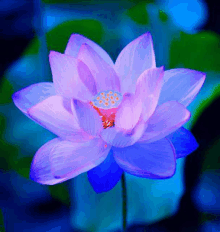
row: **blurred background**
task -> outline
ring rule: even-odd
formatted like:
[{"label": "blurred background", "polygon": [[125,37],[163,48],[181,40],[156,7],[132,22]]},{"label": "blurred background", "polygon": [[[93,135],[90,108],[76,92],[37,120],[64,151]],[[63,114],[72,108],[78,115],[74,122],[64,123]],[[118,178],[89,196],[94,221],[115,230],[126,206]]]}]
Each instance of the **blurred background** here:
[{"label": "blurred background", "polygon": [[121,183],[119,182],[114,189],[106,193],[96,194],[88,182],[86,173],[66,182],[53,186],[44,186],[36,183],[29,179],[30,164],[37,149],[55,136],[26,117],[14,106],[11,97],[13,93],[32,84],[39,82],[52,81],[48,58],[49,51],[53,50],[63,53],[68,40],[72,33],[79,33],[93,40],[105,49],[115,61],[120,51],[131,41],[147,31],[151,32],[154,44],[157,66],[164,65],[166,70],[180,67],[193,69],[205,72],[208,76],[198,96],[188,107],[192,114],[191,120],[184,126],[192,131],[200,146],[196,151],[186,158],[177,160],[177,172],[171,179],[163,180],[151,180],[126,175],[128,194],[128,231],[177,232],[198,232],[220,231],[220,88],[220,5],[214,0],[153,0],[139,1],[131,0],[111,1],[41,0],[0,0],[0,42],[1,50],[0,75],[0,231],[11,232],[35,232],[112,231],[120,232],[122,216],[121,207]]}]

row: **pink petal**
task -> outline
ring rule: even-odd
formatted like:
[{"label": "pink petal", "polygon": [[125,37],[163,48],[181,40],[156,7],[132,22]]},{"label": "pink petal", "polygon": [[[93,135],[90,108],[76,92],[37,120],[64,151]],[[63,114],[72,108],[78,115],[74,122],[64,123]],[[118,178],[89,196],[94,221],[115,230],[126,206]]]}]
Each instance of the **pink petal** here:
[{"label": "pink petal", "polygon": [[115,160],[122,169],[127,172],[133,175],[141,177],[154,179],[157,178],[168,178],[174,175],[176,167],[175,150],[170,142],[165,138],[152,143],[136,143],[132,146],[123,148],[118,148],[112,147]]},{"label": "pink petal", "polygon": [[136,95],[141,99],[143,103],[142,110],[142,117],[144,121],[147,121],[149,118],[154,112],[157,105],[160,94],[163,79],[164,69],[163,67],[159,68],[154,68],[146,70],[141,74],[137,81],[135,95]]},{"label": "pink petal", "polygon": [[127,94],[123,96],[123,99],[120,105],[116,114],[115,121],[115,126],[120,129],[123,130],[128,130],[128,131],[133,129],[139,120],[141,114],[142,108],[142,103],[140,99],[134,95],[132,94]]},{"label": "pink petal", "polygon": [[[73,178],[78,175],[89,170],[98,165],[106,158],[111,148],[110,146],[105,146],[105,143],[99,139],[94,139],[89,141],[85,143],[73,143],[69,141],[61,140],[60,138],[56,138],[43,145],[37,152],[34,157],[31,167],[30,178],[35,181],[42,184],[53,185],[67,180]],[[64,177],[59,177],[62,175]]]},{"label": "pink petal", "polygon": [[[75,98],[83,101],[87,101],[91,100],[96,93],[95,84],[95,82],[88,68],[82,62],[78,63],[77,59],[73,57],[53,51],[51,51],[49,57],[50,64],[52,72],[55,89],[58,94],[63,96],[67,98]],[[81,79],[80,75],[83,75],[82,79]],[[86,75],[86,80],[84,76],[84,75]],[[92,88],[95,91],[91,91]],[[82,73],[82,68],[84,69]],[[92,85],[92,87],[88,87]]]},{"label": "pink petal", "polygon": [[36,105],[28,110],[28,115],[32,118],[42,126],[49,130],[58,136],[65,139],[73,141],[78,141],[80,142],[88,140],[92,138],[91,136],[90,136],[81,129],[78,123],[77,118],[76,116],[71,113],[65,108],[64,103],[65,105],[64,99],[60,96],[52,96],[41,102]]},{"label": "pink petal", "polygon": [[147,69],[154,68],[156,67],[155,56],[153,47],[153,43],[151,35],[149,32],[147,32],[131,42],[122,50],[117,59],[115,65],[115,69],[119,76],[121,83],[121,91],[123,95],[126,92],[134,93],[135,89],[135,85],[138,78],[141,74],[143,72]]},{"label": "pink petal", "polygon": [[120,91],[120,84],[119,79],[113,68],[102,59],[89,45],[85,44],[83,44],[80,49],[78,56],[78,59],[83,61],[89,68],[96,82],[97,90],[98,92],[108,90]]},{"label": "pink petal", "polygon": [[107,63],[111,66],[112,66],[113,68],[114,64],[112,60],[106,51],[97,44],[91,40],[81,35],[77,34],[72,34],[68,42],[65,52],[65,54],[72,56],[76,58],[77,58],[79,50],[82,44],[87,44],[94,49],[95,52]]},{"label": "pink petal", "polygon": [[47,98],[56,94],[53,83],[47,82],[43,83],[40,83],[34,84],[23,89],[13,94],[12,98],[14,102],[15,105],[25,114],[27,114],[28,109]]},{"label": "pink petal", "polygon": [[175,101],[169,101],[157,107],[154,113],[148,121],[148,126],[143,135],[139,141],[140,142],[144,141],[148,143],[151,143],[160,139],[161,139],[175,131],[188,121],[190,118],[190,112],[181,104]]},{"label": "pink petal", "polygon": [[61,141],[63,141],[59,138],[56,138],[52,140],[43,145],[36,153],[33,159],[31,166],[30,174],[30,178],[34,181],[43,184],[52,185],[63,182],[63,181],[67,180],[67,178],[63,178],[57,179],[52,175],[51,168],[51,164],[49,155],[54,146],[56,146]]},{"label": "pink petal", "polygon": [[102,122],[102,121],[99,115],[95,109],[88,103],[84,103],[79,101],[80,100],[73,100],[72,103],[72,107],[73,109],[76,113],[79,123],[80,126],[83,130],[92,135],[95,136],[99,135],[103,129]]},{"label": "pink petal", "polygon": [[158,104],[160,105],[164,103],[165,102],[175,100],[184,105],[184,106],[188,106],[193,100],[196,96],[201,88],[205,80],[206,74],[198,71],[187,69],[180,68],[178,69],[172,69],[164,72],[164,81],[159,100]]},{"label": "pink petal", "polygon": [[78,175],[87,171],[97,166],[104,161],[108,154],[112,146],[108,146],[105,142],[100,139],[94,139],[84,143],[75,143],[68,141],[62,141],[53,148],[50,153],[50,158],[52,173],[56,178],[64,178],[68,176],[68,179],[73,178]]},{"label": "pink petal", "polygon": [[[77,68],[80,79],[82,82],[86,87],[92,95],[93,96],[95,96],[97,93],[96,83],[89,69],[81,60],[77,60]],[[80,96],[82,96],[86,93],[83,91],[88,91],[83,89],[78,88],[81,86],[77,86],[78,90]]]},{"label": "pink petal", "polygon": [[103,130],[101,133],[101,138],[107,143],[113,146],[118,147],[125,147],[133,145],[136,142],[140,139],[143,134],[146,127],[146,125],[143,121],[139,121],[137,125],[135,126],[131,132],[127,132],[122,130],[120,130],[115,127],[108,128]]}]

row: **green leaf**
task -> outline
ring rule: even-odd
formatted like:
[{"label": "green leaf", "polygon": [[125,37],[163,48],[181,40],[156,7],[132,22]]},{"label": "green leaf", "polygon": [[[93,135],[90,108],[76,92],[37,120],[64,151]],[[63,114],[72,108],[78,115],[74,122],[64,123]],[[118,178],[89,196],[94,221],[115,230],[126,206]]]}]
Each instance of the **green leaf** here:
[{"label": "green leaf", "polygon": [[49,4],[63,3],[71,3],[76,1],[74,0],[42,0],[42,2]]},{"label": "green leaf", "polygon": [[3,77],[1,80],[0,87],[0,104],[7,104],[12,102],[12,98],[11,97],[14,91],[14,90],[11,84],[7,79]]},{"label": "green leaf", "polygon": [[[144,3],[155,3],[155,0],[144,0],[142,1],[141,2]],[[140,1],[141,0],[129,0],[130,2],[139,3],[140,3]]]},{"label": "green leaf", "polygon": [[167,22],[168,18],[168,16],[163,10],[159,10],[159,17],[162,22]]},{"label": "green leaf", "polygon": [[13,169],[14,164],[14,160],[18,154],[18,149],[14,146],[6,142],[1,139],[0,140],[0,158],[1,162],[0,163],[0,169],[6,171]]},{"label": "green leaf", "polygon": [[143,25],[147,25],[149,22],[149,18],[146,8],[146,2],[139,2],[138,4],[127,10],[127,15],[134,21],[139,24]]},{"label": "green leaf", "polygon": [[206,152],[205,159],[203,160],[202,169],[203,172],[209,170],[220,170],[220,151],[220,139],[217,139],[212,145]]},{"label": "green leaf", "polygon": [[0,114],[0,138],[2,138],[2,136],[6,127],[6,120],[5,116]]},{"label": "green leaf", "polygon": [[3,214],[1,208],[0,211],[0,232],[5,232],[4,221],[4,219]]},{"label": "green leaf", "polygon": [[201,212],[200,215],[200,224],[203,224],[208,221],[217,221],[219,217],[218,215],[207,213]]},{"label": "green leaf", "polygon": [[[102,25],[99,21],[91,19],[84,19],[82,20],[75,20],[67,21],[53,28],[53,29],[46,33],[46,38],[48,49],[48,50],[52,50],[57,51],[63,53],[71,34],[76,33],[81,34],[85,36],[99,44],[100,44],[103,36],[104,30]],[[35,54],[39,53],[40,43],[38,38],[34,38],[33,40],[25,51],[24,55]]]},{"label": "green leaf", "polygon": [[64,204],[68,206],[70,206],[70,198],[68,190],[66,183],[61,183],[59,184],[48,186],[51,196],[56,199],[60,201]]},{"label": "green leaf", "polygon": [[30,168],[33,157],[24,157],[20,158],[14,161],[14,164],[13,169],[22,176],[28,179],[29,179]]},{"label": "green leaf", "polygon": [[39,51],[40,46],[40,42],[38,38],[36,37],[32,39],[32,40],[27,47],[24,52],[23,55],[36,55]]},{"label": "green leaf", "polygon": [[220,37],[216,33],[208,31],[204,31],[196,34],[188,34],[181,32],[179,39],[174,39],[171,44],[170,53],[170,68],[175,68],[179,66],[182,66],[186,68],[193,69],[206,72],[207,71],[220,71]]},{"label": "green leaf", "polygon": [[[43,0],[41,1],[47,4],[57,4],[58,2],[58,4],[73,3],[82,3],[82,1],[80,0]],[[88,4],[92,2],[95,2],[91,0],[92,1],[87,1],[86,4]]]},{"label": "green leaf", "polygon": [[60,52],[64,52],[66,46],[69,38],[72,33],[76,33],[81,34],[89,38],[97,43],[100,43],[102,38],[103,33],[103,29],[101,24],[99,21],[95,20],[76,20],[74,21],[68,21],[61,24],[56,27],[49,32],[46,35],[48,47],[49,50],[54,50]]},{"label": "green leaf", "polygon": [[4,142],[3,134],[6,127],[6,120],[4,116],[2,115],[0,115],[0,161],[1,159],[0,165],[0,169],[6,171],[10,170],[13,168],[14,162],[14,158],[15,160],[18,154],[18,149],[16,146],[12,145],[9,143],[5,141]]}]

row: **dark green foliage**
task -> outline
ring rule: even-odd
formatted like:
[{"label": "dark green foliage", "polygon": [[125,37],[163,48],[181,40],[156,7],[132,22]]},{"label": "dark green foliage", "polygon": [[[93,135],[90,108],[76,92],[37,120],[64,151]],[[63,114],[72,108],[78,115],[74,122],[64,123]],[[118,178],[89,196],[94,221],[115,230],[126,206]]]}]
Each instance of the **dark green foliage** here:
[{"label": "dark green foliage", "polygon": [[141,2],[131,8],[127,10],[127,13],[130,18],[137,23],[143,25],[145,25],[149,23],[149,18],[146,8],[146,2]]},{"label": "dark green foliage", "polygon": [[53,186],[48,186],[49,188],[50,193],[53,198],[58,200],[62,202],[64,204],[68,206],[70,206],[70,199],[68,189],[66,183],[60,183],[62,184],[51,185]]},{"label": "dark green foliage", "polygon": [[[57,51],[63,53],[71,34],[76,33],[81,34],[85,36],[99,44],[101,43],[102,38],[104,31],[102,25],[99,21],[91,19],[85,19],[83,20],[74,20],[68,21],[58,25],[50,31],[46,33],[46,40],[48,48],[48,51],[52,50]],[[30,45],[26,50],[24,54],[27,55],[32,54],[36,54],[39,52],[40,44],[39,39],[35,38]]]},{"label": "dark green foliage", "polygon": [[206,152],[205,159],[203,161],[202,169],[203,171],[210,170],[220,170],[220,138],[216,140],[212,145]]},{"label": "dark green foliage", "polygon": [[168,18],[168,16],[163,10],[159,10],[159,17],[162,22],[167,22]]},{"label": "dark green foliage", "polygon": [[0,232],[5,232],[4,221],[2,210],[0,208]]},{"label": "dark green foliage", "polygon": [[204,31],[196,34],[187,34],[181,31],[180,38],[176,38],[172,41],[170,51],[170,68],[174,68],[179,66],[206,72],[207,71],[220,71],[220,37],[216,34],[212,32],[208,31]]},{"label": "dark green foliage", "polygon": [[9,81],[5,78],[4,77],[1,79],[0,88],[0,104],[7,104],[12,102],[12,98],[11,97],[14,91],[12,86]]}]

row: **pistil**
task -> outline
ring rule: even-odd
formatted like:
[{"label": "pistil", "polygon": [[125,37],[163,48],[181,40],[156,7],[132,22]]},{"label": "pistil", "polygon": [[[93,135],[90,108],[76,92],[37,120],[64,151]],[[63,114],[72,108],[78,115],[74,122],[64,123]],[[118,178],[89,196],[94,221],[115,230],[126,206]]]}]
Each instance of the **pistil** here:
[{"label": "pistil", "polygon": [[115,119],[115,115],[120,104],[122,100],[122,94],[116,91],[110,90],[108,91],[103,91],[98,93],[90,103],[95,110],[97,111],[101,118],[103,124],[103,128],[105,129],[109,127],[113,127],[115,124],[114,125]]}]

